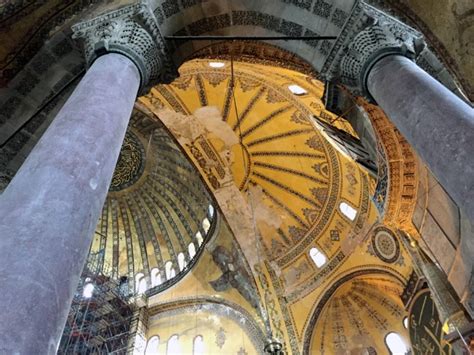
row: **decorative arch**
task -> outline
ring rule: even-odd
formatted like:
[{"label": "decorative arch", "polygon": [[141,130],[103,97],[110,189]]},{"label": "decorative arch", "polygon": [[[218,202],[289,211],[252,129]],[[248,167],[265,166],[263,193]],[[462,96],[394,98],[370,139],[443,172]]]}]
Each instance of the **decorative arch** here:
[{"label": "decorative arch", "polygon": [[[254,33],[263,36],[281,35],[288,36],[336,36],[341,33],[344,26],[352,26],[358,19],[357,14],[363,9],[358,1],[342,1],[326,0],[313,3],[308,1],[298,2],[277,1],[260,3],[256,2],[246,3],[245,8],[238,8],[229,7],[225,1],[214,2],[211,10],[201,2],[185,2],[181,4],[168,2],[156,3],[152,6],[160,27],[164,35],[199,35],[210,34],[243,35],[248,36]],[[312,41],[308,40],[303,43],[291,43],[295,41],[279,41],[278,46],[284,50],[293,53],[297,53],[319,71],[323,66],[326,58],[330,56],[330,51],[334,41],[327,40],[321,41]],[[195,53],[208,47],[209,43],[198,41],[181,42],[172,43],[173,62],[179,66]],[[193,11],[194,17],[186,16],[187,11]],[[309,20],[302,23],[301,18],[306,18]],[[314,56],[315,50],[318,55]]]},{"label": "decorative arch", "polygon": [[405,285],[405,281],[398,275],[388,270],[373,268],[363,269],[354,271],[339,278],[329,287],[315,304],[315,308],[312,310],[311,315],[305,326],[305,329],[303,333],[303,354],[310,354],[311,341],[315,327],[324,308],[331,298],[340,287],[347,282],[357,277],[368,275],[381,275],[388,276],[398,282],[401,286]]},{"label": "decorative arch", "polygon": [[371,122],[375,132],[379,150],[381,150],[381,158],[378,163],[380,172],[385,168],[385,173],[379,177],[379,184],[384,183],[384,190],[382,193],[386,196],[384,206],[383,220],[386,225],[403,230],[413,235],[419,235],[412,222],[413,215],[415,210],[417,198],[419,178],[419,162],[415,152],[407,141],[390,121],[381,108],[375,105],[368,103],[364,98],[355,98],[356,103],[366,111]]}]

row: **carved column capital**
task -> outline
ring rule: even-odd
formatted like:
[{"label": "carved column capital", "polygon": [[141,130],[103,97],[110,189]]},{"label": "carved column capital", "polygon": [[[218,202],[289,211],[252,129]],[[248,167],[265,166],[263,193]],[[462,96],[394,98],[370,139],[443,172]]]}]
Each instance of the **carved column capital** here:
[{"label": "carved column capital", "polygon": [[334,44],[320,74],[325,79],[329,81],[337,81],[346,85],[355,95],[363,95],[371,99],[366,86],[366,81],[369,71],[377,61],[388,55],[398,54],[414,59],[423,46],[422,36],[419,32],[383,12],[359,0],[353,10],[350,17],[342,31],[340,36]]},{"label": "carved column capital", "polygon": [[102,55],[109,53],[118,53],[127,57],[135,63],[141,75],[140,95],[146,93],[148,88],[158,83],[170,82],[179,75],[172,62],[164,40],[161,34],[155,17],[146,4],[138,3],[105,13],[93,19],[72,25],[73,37],[84,41],[84,48],[87,64],[89,68],[95,60]]},{"label": "carved column capital", "polygon": [[347,48],[346,54],[342,57],[339,70],[339,77],[341,82],[356,91],[371,99],[370,95],[367,89],[367,78],[370,71],[375,64],[382,58],[389,55],[400,55],[405,56],[411,59],[415,59],[415,52],[413,42],[402,39],[392,32],[388,26],[380,25],[377,23],[368,27],[357,34]]}]

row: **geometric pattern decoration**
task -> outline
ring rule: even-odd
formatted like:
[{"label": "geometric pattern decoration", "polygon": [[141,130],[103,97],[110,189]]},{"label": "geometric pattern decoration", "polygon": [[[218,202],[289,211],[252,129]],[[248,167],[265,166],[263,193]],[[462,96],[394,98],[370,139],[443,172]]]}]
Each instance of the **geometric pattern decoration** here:
[{"label": "geometric pattern decoration", "polygon": [[[209,65],[212,60],[193,60],[180,67],[180,76],[172,84],[155,86],[147,96],[142,97],[140,101],[150,110],[167,109],[185,115],[192,115],[205,106],[217,108],[221,119],[232,131],[237,143],[230,146],[230,163],[226,166],[222,159],[215,159],[210,165],[215,167],[215,172],[208,181],[216,189],[223,173],[229,165],[235,184],[246,197],[251,187],[258,187],[263,193],[264,203],[273,209],[281,222],[271,232],[263,233],[263,245],[268,258],[283,266],[288,264],[310,248],[325,233],[329,235],[328,226],[334,218],[343,186],[350,186],[350,175],[341,173],[343,163],[355,171],[360,171],[358,165],[341,155],[314,125],[312,115],[351,134],[355,134],[350,125],[344,119],[335,120],[336,116],[325,110],[320,98],[324,89],[321,83],[306,76],[290,70],[251,63],[234,62],[232,77],[230,61],[220,61],[224,64],[216,68]],[[338,240],[332,240],[320,248],[327,255],[334,255],[345,235]],[[295,83],[308,93],[300,96],[293,94],[287,87]],[[360,195],[354,192],[351,204],[358,209],[361,203]],[[202,146],[203,139],[199,138],[191,146],[195,150]],[[220,137],[207,135],[209,146]],[[204,154],[219,156],[208,147]],[[361,184],[359,179],[358,189],[365,190],[369,187]]]},{"label": "geometric pattern decoration", "polygon": [[126,276],[132,281],[137,273],[142,273],[149,281],[151,277],[151,270],[157,268],[162,281],[166,280],[165,265],[169,260],[176,273],[180,270],[178,260],[179,254],[183,253],[187,262],[189,261],[189,244],[194,243],[197,255],[199,251],[198,232],[204,239],[206,232],[202,223],[208,216],[208,206],[213,205],[212,200],[195,169],[176,145],[173,140],[159,122],[153,121],[136,109],[132,115],[130,125],[124,141],[111,186],[101,214],[91,248],[91,252],[101,254],[101,266],[106,274],[116,277]]},{"label": "geometric pattern decoration", "polygon": [[400,245],[398,240],[390,229],[381,226],[376,228],[372,237],[371,242],[372,247],[375,255],[383,261],[387,263],[394,263],[399,259],[400,255]]},{"label": "geometric pattern decoration", "polygon": [[115,168],[109,191],[117,191],[122,190],[134,184],[140,177],[144,169],[146,157],[143,145],[135,134],[130,131],[127,131],[119,156],[117,164]]},{"label": "geometric pattern decoration", "polygon": [[361,276],[357,276],[338,287],[327,302],[320,314],[312,334],[310,344],[311,354],[343,354],[348,353],[367,354],[387,354],[388,350],[384,341],[386,334],[392,331],[401,335],[407,345],[409,342],[408,332],[403,325],[403,319],[406,314],[400,298],[403,288],[399,281],[390,276],[381,274],[369,274]]}]

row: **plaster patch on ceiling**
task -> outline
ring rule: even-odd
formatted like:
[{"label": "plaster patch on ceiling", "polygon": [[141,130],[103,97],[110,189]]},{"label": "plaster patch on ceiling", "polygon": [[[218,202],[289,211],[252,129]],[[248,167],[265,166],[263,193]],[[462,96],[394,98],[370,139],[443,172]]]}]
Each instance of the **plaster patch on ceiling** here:
[{"label": "plaster patch on ceiling", "polygon": [[208,131],[221,139],[225,143],[226,148],[230,149],[234,145],[239,144],[239,138],[228,123],[224,121],[221,114],[219,109],[214,106],[206,106],[199,108],[194,112],[194,116],[203,124]]},{"label": "plaster patch on ceiling", "polygon": [[163,108],[158,111],[158,115],[161,120],[165,125],[182,144],[188,144],[192,142],[205,132],[205,128],[194,116],[190,115],[185,115],[178,113],[166,108]]},{"label": "plaster patch on ceiling", "polygon": [[277,229],[282,225],[282,219],[280,215],[275,207],[269,200],[264,193],[262,187],[258,185],[249,185],[248,192],[249,201],[252,207],[253,213],[255,219],[258,224],[264,223],[270,227]]},{"label": "plaster patch on ceiling", "polygon": [[257,240],[257,235],[256,235],[252,220],[252,212],[247,202],[238,188],[235,184],[233,184],[220,188],[213,192],[216,200],[227,219],[229,226],[242,249],[246,251],[246,256],[250,265],[252,268],[260,262],[257,248],[255,247]]}]

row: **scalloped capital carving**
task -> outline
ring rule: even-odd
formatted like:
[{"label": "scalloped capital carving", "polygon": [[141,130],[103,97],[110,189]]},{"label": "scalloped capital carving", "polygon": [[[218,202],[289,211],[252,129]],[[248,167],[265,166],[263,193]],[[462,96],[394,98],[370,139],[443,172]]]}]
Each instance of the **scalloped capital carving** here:
[{"label": "scalloped capital carving", "polygon": [[161,34],[155,17],[146,4],[138,3],[105,13],[91,20],[78,23],[72,26],[73,38],[82,39],[84,43],[84,49],[86,60],[89,67],[99,56],[109,53],[119,53],[124,55],[135,63],[140,73],[141,79],[140,95],[145,94],[150,87],[158,83],[168,83],[178,76],[177,70],[173,65],[164,40]]},{"label": "scalloped capital carving", "polygon": [[413,60],[424,47],[422,36],[419,32],[381,11],[363,2],[359,1],[352,11],[351,18],[346,24],[332,48],[327,60],[320,74],[326,81],[337,81],[345,85],[356,95],[363,95],[371,100],[366,84],[368,74],[377,61],[388,55],[403,55]]}]

